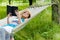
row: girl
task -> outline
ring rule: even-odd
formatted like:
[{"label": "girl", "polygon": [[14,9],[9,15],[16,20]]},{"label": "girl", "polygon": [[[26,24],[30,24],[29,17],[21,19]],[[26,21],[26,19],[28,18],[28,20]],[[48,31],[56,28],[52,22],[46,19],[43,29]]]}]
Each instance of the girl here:
[{"label": "girl", "polygon": [[[21,12],[22,11],[15,10],[16,17],[18,18],[18,24],[22,23],[21,22],[21,18],[27,19],[31,17],[31,15],[29,11],[30,10],[25,10]],[[13,16],[12,13],[9,12],[7,20],[8,25],[10,23],[9,20],[9,18]]]},{"label": "girl", "polygon": [[[16,10],[15,9],[15,14],[18,16],[16,16],[18,19],[18,24],[22,23],[21,22],[21,18],[28,19],[32,16],[31,15],[29,11],[29,10],[20,11]],[[12,13],[9,12],[7,20],[7,24],[10,24],[9,19],[9,18],[13,16]],[[11,36],[10,40],[14,40],[13,36],[12,38]],[[26,19],[25,21],[27,21]]]}]

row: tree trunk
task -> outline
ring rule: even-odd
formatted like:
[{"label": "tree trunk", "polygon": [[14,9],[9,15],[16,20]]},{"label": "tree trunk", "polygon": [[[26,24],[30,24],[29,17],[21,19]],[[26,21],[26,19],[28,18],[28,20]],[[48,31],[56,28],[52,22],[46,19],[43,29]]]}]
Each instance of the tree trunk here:
[{"label": "tree trunk", "polygon": [[60,25],[60,2],[58,5],[58,13],[59,15],[58,14],[59,23]]},{"label": "tree trunk", "polygon": [[57,4],[53,4],[52,7],[52,20],[58,23],[59,23],[58,14],[58,5]]},{"label": "tree trunk", "polygon": [[29,5],[31,6],[33,1],[34,0],[29,0]]},{"label": "tree trunk", "polygon": [[58,23],[59,25],[60,23],[60,1],[58,0],[54,0],[51,2],[55,2],[57,4],[53,4],[52,7],[52,20]]},{"label": "tree trunk", "polygon": [[11,4],[11,0],[9,0],[9,4]]}]

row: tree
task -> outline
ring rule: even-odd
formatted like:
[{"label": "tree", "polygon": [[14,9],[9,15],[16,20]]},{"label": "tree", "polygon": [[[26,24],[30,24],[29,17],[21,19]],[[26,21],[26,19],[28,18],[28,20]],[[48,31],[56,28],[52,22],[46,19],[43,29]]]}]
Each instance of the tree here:
[{"label": "tree", "polygon": [[9,4],[11,4],[11,0],[9,0]]},{"label": "tree", "polygon": [[58,2],[58,12],[59,16],[58,14],[59,21],[59,25],[60,23],[60,0],[58,0],[59,4]]},{"label": "tree", "polygon": [[29,5],[31,6],[33,2],[33,0],[29,0]]},{"label": "tree", "polygon": [[60,0],[52,0],[52,4],[54,2],[55,3],[57,4],[53,4],[52,7],[52,20],[60,24]]},{"label": "tree", "polygon": [[59,23],[58,20],[58,5],[57,4],[53,4],[52,7],[52,20],[58,23]]}]

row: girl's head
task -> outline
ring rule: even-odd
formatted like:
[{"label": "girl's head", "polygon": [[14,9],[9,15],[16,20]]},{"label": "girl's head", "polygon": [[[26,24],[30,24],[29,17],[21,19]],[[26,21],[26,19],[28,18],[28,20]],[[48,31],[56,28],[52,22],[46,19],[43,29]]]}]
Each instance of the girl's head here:
[{"label": "girl's head", "polygon": [[25,11],[22,13],[22,17],[26,19],[26,18],[30,18],[31,16],[30,12],[29,11]]}]

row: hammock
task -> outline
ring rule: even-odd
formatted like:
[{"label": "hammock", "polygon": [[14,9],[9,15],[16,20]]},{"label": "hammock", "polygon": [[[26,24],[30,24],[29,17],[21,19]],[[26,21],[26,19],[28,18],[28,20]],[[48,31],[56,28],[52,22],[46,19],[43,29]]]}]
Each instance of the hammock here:
[{"label": "hammock", "polygon": [[[5,25],[7,24],[7,17],[3,19],[0,20],[0,28],[2,28],[6,30],[9,34],[18,32],[20,30],[23,28],[24,28],[24,27],[27,23],[28,22],[34,17],[45,9],[50,5],[46,6],[45,6],[33,8],[28,8],[28,9],[31,13],[31,18],[27,20],[29,21],[25,21],[21,23],[21,24],[16,26],[17,27],[13,27],[14,25],[11,24],[12,26]],[[16,17],[13,17],[8,20],[11,20],[16,19]],[[22,11],[23,11],[23,10],[22,9]]]}]

